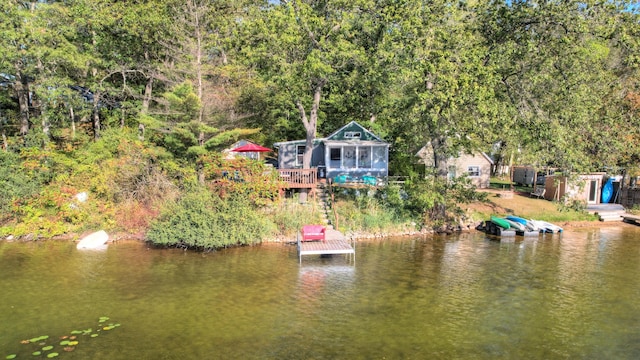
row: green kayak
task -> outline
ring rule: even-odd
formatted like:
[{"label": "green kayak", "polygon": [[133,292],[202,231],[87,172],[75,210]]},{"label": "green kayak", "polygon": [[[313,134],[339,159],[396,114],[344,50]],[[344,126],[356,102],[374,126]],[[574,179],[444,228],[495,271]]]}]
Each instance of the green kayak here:
[{"label": "green kayak", "polygon": [[493,216],[491,216],[490,221],[496,225],[504,229],[510,229],[510,224],[505,220],[504,219]]}]

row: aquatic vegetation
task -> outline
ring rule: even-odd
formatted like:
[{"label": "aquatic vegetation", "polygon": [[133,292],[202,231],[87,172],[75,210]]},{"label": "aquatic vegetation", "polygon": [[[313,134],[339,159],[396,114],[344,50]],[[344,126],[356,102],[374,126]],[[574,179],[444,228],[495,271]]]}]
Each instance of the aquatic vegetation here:
[{"label": "aquatic vegetation", "polygon": [[[8,360],[17,358],[18,356],[30,354],[34,356],[46,355],[47,358],[54,358],[60,355],[58,351],[63,350],[67,352],[74,351],[76,347],[80,344],[79,336],[86,336],[87,339],[98,337],[98,332],[105,330],[112,330],[122,325],[118,323],[106,323],[111,318],[103,316],[98,319],[98,326],[96,331],[94,332],[93,328],[89,328],[82,330],[72,330],[67,334],[52,338],[52,343],[48,343],[50,336],[44,335],[19,341],[23,346],[20,352],[9,354],[4,358]],[[30,348],[35,345],[39,348]],[[83,339],[82,343],[87,343]],[[59,346],[63,348],[55,349]]]}]

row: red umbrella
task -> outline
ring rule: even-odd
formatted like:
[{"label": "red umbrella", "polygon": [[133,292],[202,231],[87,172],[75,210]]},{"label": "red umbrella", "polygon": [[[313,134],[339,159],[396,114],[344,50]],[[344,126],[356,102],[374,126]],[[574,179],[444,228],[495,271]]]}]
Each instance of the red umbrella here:
[{"label": "red umbrella", "polygon": [[231,151],[236,152],[268,152],[272,151],[271,149],[258,145],[248,142],[248,143],[244,145],[231,150]]}]

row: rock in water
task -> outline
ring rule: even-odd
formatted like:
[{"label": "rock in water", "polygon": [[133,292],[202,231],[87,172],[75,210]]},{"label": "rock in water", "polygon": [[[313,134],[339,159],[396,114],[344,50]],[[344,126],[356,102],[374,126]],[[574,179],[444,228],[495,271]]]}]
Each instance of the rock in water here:
[{"label": "rock in water", "polygon": [[102,249],[106,248],[106,244],[109,238],[108,234],[104,230],[100,230],[89,235],[81,239],[81,240],[77,245],[77,249]]}]

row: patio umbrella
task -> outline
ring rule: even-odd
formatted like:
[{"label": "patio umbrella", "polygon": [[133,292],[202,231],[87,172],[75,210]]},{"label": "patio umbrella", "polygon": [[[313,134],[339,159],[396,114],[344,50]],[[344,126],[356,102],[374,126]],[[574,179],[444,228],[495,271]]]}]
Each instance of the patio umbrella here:
[{"label": "patio umbrella", "polygon": [[269,152],[273,150],[253,143],[247,142],[247,144],[241,146],[231,150],[231,151],[236,152]]}]

